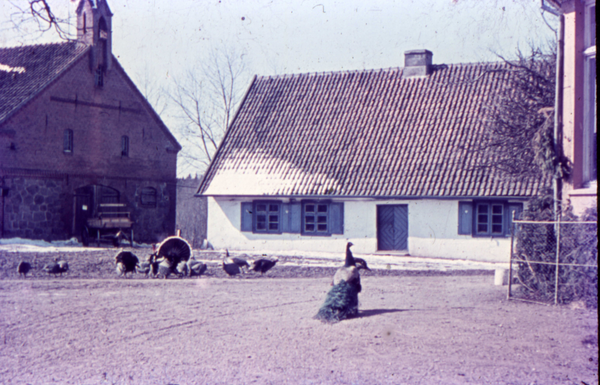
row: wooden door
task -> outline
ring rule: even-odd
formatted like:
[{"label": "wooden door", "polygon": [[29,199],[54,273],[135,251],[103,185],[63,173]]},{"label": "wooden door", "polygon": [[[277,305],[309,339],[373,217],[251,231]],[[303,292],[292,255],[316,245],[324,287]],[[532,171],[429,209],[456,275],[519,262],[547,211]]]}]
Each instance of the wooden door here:
[{"label": "wooden door", "polygon": [[408,250],[408,205],[377,205],[377,228],[378,250]]}]

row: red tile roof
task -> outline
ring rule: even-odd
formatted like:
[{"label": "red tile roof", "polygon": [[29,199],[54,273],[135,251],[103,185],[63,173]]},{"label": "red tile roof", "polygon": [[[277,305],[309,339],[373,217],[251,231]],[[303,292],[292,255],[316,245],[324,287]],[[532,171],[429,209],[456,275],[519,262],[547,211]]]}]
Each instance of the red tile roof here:
[{"label": "red tile roof", "polygon": [[61,73],[72,64],[87,51],[88,47],[74,42],[39,45],[33,45],[9,48],[0,48],[0,123],[4,122],[7,117],[48,85]]},{"label": "red tile roof", "polygon": [[541,184],[539,180],[529,179],[518,182],[508,180],[492,170],[478,167],[482,161],[494,155],[472,150],[482,139],[489,108],[498,97],[508,92],[507,81],[511,75],[504,63],[437,65],[430,76],[402,79],[402,69],[292,75],[255,78],[198,190],[202,195],[338,196],[417,197],[524,197],[536,194]]}]

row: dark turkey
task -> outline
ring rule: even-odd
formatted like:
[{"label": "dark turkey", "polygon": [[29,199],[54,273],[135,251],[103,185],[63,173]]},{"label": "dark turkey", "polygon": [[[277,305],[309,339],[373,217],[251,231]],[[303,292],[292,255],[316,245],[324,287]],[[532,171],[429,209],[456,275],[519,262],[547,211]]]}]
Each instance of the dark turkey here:
[{"label": "dark turkey", "polygon": [[69,270],[69,267],[67,262],[62,260],[58,260],[58,258],[56,258],[54,262],[46,265],[41,269],[51,274],[54,274],[56,277],[56,273],[61,275]]},{"label": "dark turkey", "polygon": [[26,278],[27,273],[31,270],[31,264],[27,262],[21,260],[17,267],[17,272],[25,278]]},{"label": "dark turkey", "polygon": [[203,274],[207,269],[207,265],[205,263],[196,260],[192,257],[187,261],[189,275],[190,277],[195,276],[199,276]]},{"label": "dark turkey", "polygon": [[117,273],[126,277],[128,272],[132,274],[136,272],[136,268],[139,264],[139,260],[137,256],[131,252],[120,250],[115,256],[115,262],[117,266]]},{"label": "dark turkey", "polygon": [[344,266],[337,270],[333,279],[333,286],[328,293],[325,301],[314,318],[323,322],[334,323],[358,315],[358,295],[361,291],[360,275],[350,248],[353,244],[349,241],[346,248],[346,256]]},{"label": "dark turkey", "polygon": [[251,268],[250,266],[250,270],[261,273],[261,275],[265,273],[273,267],[275,266],[275,265],[278,261],[277,257],[276,259],[272,260],[268,259],[259,259],[253,262]]}]

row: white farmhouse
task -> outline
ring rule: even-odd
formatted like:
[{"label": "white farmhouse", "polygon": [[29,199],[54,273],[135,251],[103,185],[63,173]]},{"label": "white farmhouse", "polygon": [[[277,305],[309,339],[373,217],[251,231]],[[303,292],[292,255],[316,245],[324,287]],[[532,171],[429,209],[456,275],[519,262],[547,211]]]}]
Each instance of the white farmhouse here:
[{"label": "white farmhouse", "polygon": [[405,68],[261,77],[255,77],[196,194],[208,198],[207,237],[214,247],[240,250],[342,252],[348,239],[353,241],[355,253],[377,253],[494,261],[506,261],[509,255],[511,213],[522,210],[523,203],[545,185],[539,179],[508,180],[486,165],[493,154],[485,148],[485,129],[494,102],[512,92],[508,85],[512,73],[504,63],[432,65],[432,52],[425,50],[405,52]]}]

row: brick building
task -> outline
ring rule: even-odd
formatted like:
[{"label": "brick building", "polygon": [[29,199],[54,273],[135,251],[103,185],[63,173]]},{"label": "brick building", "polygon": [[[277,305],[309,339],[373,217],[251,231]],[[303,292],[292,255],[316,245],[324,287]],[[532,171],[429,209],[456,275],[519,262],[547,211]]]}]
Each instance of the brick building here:
[{"label": "brick building", "polygon": [[34,45],[0,49],[0,236],[53,240],[80,236],[87,218],[95,214],[100,203],[125,203],[132,215],[135,242],[154,242],[174,232],[176,213],[176,156],[181,147],[157,114],[139,91],[111,52],[112,41],[111,12],[106,1],[81,0],[77,9],[77,41],[43,45]]}]

